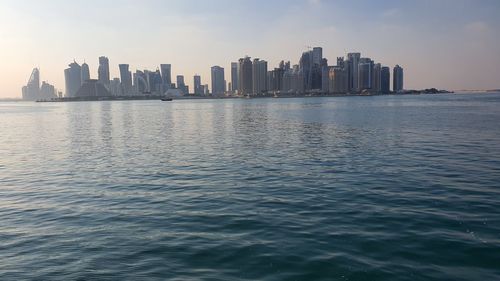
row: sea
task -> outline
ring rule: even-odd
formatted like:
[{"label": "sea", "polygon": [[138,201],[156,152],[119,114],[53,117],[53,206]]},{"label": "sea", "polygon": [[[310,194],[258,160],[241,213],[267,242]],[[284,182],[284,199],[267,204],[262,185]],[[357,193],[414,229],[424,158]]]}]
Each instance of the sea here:
[{"label": "sea", "polygon": [[500,94],[461,94],[199,100],[62,102],[58,103],[0,102],[0,280],[382,280],[500,280]]}]

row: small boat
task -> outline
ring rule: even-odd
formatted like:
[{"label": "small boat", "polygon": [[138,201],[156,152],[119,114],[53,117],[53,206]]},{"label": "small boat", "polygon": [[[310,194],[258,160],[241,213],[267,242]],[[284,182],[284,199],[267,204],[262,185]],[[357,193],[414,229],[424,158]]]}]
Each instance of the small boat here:
[{"label": "small boat", "polygon": [[174,99],[170,98],[161,98],[161,101],[171,101]]}]

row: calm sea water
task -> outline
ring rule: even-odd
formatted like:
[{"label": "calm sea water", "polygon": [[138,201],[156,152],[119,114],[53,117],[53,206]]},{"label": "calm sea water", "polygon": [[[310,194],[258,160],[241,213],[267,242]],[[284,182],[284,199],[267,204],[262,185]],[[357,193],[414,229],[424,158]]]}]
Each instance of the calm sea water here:
[{"label": "calm sea water", "polygon": [[0,103],[0,280],[436,280],[500,280],[500,94],[459,95],[455,95],[177,101],[171,102],[148,101],[54,103]]}]

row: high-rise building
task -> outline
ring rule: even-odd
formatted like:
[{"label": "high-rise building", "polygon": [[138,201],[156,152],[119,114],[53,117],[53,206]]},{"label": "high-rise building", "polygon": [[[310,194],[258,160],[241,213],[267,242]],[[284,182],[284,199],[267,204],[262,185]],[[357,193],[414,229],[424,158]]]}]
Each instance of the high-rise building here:
[{"label": "high-rise building", "polygon": [[404,77],[403,68],[398,65],[397,64],[394,68],[393,73],[393,91],[396,93],[403,91],[404,87],[403,80],[404,82]]},{"label": "high-rise building", "polygon": [[182,93],[184,95],[188,95],[189,93],[189,89],[187,85],[185,84],[184,77],[183,75],[177,75],[176,79],[177,83],[177,89],[179,89]]},{"label": "high-rise building", "polygon": [[203,88],[201,82],[201,76],[199,75],[194,75],[194,94],[198,96],[200,96],[204,94],[203,92]]},{"label": "high-rise building", "polygon": [[90,72],[88,64],[87,64],[84,62],[81,66],[81,78],[82,86],[84,82],[90,79]]},{"label": "high-rise building", "polygon": [[305,79],[299,65],[295,65],[291,68],[285,68],[285,71],[283,77],[283,85],[282,90],[284,93],[291,94],[303,94],[304,92],[304,83]]},{"label": "high-rise building", "polygon": [[74,97],[84,98],[95,97],[103,97],[110,96],[111,94],[107,88],[100,82],[98,80],[92,79],[88,79],[90,80],[85,81],[78,90],[75,94]]},{"label": "high-rise building", "polygon": [[237,92],[238,86],[238,63],[236,62],[232,62],[231,65],[231,87],[230,91],[234,94]]},{"label": "high-rise building", "polygon": [[276,91],[273,85],[276,83],[274,77],[274,70],[270,70],[267,72],[267,76],[266,80],[267,84],[266,89],[267,87],[268,92],[272,92]]},{"label": "high-rise building", "polygon": [[120,80],[119,78],[115,78],[110,81],[110,83],[109,90],[112,96],[122,96],[123,94],[122,88],[121,85]]},{"label": "high-rise building", "polygon": [[57,94],[54,86],[44,81],[43,81],[40,88],[40,98],[45,100],[49,100],[55,98],[57,98]]},{"label": "high-rise building", "polygon": [[75,97],[77,92],[82,85],[81,76],[81,67],[75,60],[73,63],[69,64],[69,68],[68,68],[64,70],[65,78],[66,97]]},{"label": "high-rise building", "polygon": [[100,57],[99,58],[98,77],[99,83],[100,81],[103,85],[108,86],[110,82],[110,75],[109,64],[109,60],[107,57],[103,56],[102,56]]},{"label": "high-rise building", "polygon": [[358,88],[357,86],[358,91],[369,90],[371,90],[373,85],[372,86],[373,66],[373,61],[369,58],[362,58],[359,60],[358,69]]},{"label": "high-rise building", "polygon": [[322,48],[320,47],[314,47],[312,51],[313,62],[314,63],[312,64],[321,65],[323,57],[322,54]]},{"label": "high-rise building", "polygon": [[[313,90],[322,90],[324,85],[322,82],[322,78],[323,74],[325,74],[325,79],[328,75],[327,72],[328,74],[327,66],[328,68],[328,63],[327,59],[323,58],[322,55],[322,48],[320,47],[314,47],[312,51],[312,58],[313,66],[312,64],[311,83],[312,81],[311,88]],[[325,70],[325,73],[322,72]]]},{"label": "high-rise building", "polygon": [[146,70],[144,71],[150,94],[157,95],[163,94],[162,87],[163,83],[162,82],[162,78],[159,70],[154,71],[150,71]]},{"label": "high-rise building", "polygon": [[337,66],[341,68],[345,68],[345,62],[344,57],[337,57]]},{"label": "high-rise building", "polygon": [[123,95],[132,95],[132,75],[130,71],[129,70],[129,65],[127,64],[119,64],[120,75],[122,92]]},{"label": "high-rise building", "polygon": [[26,86],[23,87],[22,95],[23,99],[24,100],[28,100],[32,101],[36,100],[40,98],[40,72],[38,68],[34,68],[31,73],[30,77]]},{"label": "high-rise building", "polygon": [[328,62],[326,58],[324,58],[322,59],[321,68],[321,77],[320,75],[321,81],[321,91],[324,93],[328,93],[329,91],[329,73],[330,69],[328,65]]},{"label": "high-rise building", "polygon": [[322,84],[322,65],[326,63],[327,65],[327,61],[324,61],[322,57],[322,47],[315,47],[312,51],[308,51],[303,53],[300,59],[299,65],[300,71],[304,78],[304,88],[306,92],[313,90],[321,90],[323,85]]},{"label": "high-rise building", "polygon": [[313,53],[312,51],[308,51],[303,53],[300,59],[299,64],[299,68],[304,77],[304,85],[305,91],[309,91],[313,89],[313,84],[312,86],[313,80]]},{"label": "high-rise building", "polygon": [[211,68],[211,83],[212,95],[218,95],[216,96],[224,95],[225,91],[225,83],[224,72],[224,68],[223,68],[219,66],[214,66],[212,67]]},{"label": "high-rise building", "polygon": [[172,83],[171,72],[171,64],[161,64],[160,67],[162,80],[163,82],[163,91],[166,91],[171,88]]},{"label": "high-rise building", "polygon": [[292,92],[292,88],[293,70],[291,69],[287,69],[283,74],[283,83],[281,88],[281,92],[286,93],[290,93]]},{"label": "high-rise building", "polygon": [[381,93],[385,94],[389,94],[390,92],[390,68],[388,67],[382,67],[381,70]]},{"label": "high-rise building", "polygon": [[178,89],[179,87],[179,89],[185,85],[184,78],[184,76],[182,75],[177,75],[176,78],[176,84]]},{"label": "high-rise building", "polygon": [[294,90],[296,94],[303,94],[305,91],[305,78],[304,73],[300,70],[299,65],[294,65],[293,68],[293,74],[294,72],[292,83],[292,87]]},{"label": "high-rise building", "polygon": [[257,58],[253,60],[252,68],[252,72],[253,82],[252,91],[254,95],[261,95],[266,93],[267,91],[267,61],[261,60]]},{"label": "high-rise building", "polygon": [[133,74],[133,78],[134,84],[133,82],[134,92],[137,93],[142,93],[142,94],[150,92],[148,83],[147,82],[147,78],[144,72],[143,72],[139,70],[135,70],[137,71]]},{"label": "high-rise building", "polygon": [[379,63],[375,64],[374,64],[373,68],[372,81],[372,90],[377,93],[381,93],[381,64]]},{"label": "high-rise building", "polygon": [[348,89],[348,73],[347,69],[337,65],[338,66],[329,67],[329,91],[330,93],[339,94],[343,94],[347,93]]},{"label": "high-rise building", "polygon": [[349,70],[348,76],[349,74],[348,80],[349,78],[348,91],[351,92],[355,92],[359,91],[358,88],[358,66],[361,55],[360,53],[348,53],[347,58],[348,72]]},{"label": "high-rise building", "polygon": [[241,95],[248,95],[252,94],[253,90],[253,65],[250,57],[246,56],[245,58],[240,58],[238,64],[238,93]]},{"label": "high-rise building", "polygon": [[268,91],[277,92],[277,91],[281,91],[283,87],[283,83],[284,75],[285,71],[284,64],[280,64],[280,67],[268,72],[268,88],[267,86]]}]

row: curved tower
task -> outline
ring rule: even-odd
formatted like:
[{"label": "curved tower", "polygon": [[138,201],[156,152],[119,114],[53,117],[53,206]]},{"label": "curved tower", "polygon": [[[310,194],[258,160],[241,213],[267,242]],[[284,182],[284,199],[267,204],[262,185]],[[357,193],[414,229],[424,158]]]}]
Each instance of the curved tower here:
[{"label": "curved tower", "polygon": [[23,99],[26,100],[35,100],[39,99],[40,95],[40,72],[38,68],[34,68],[31,73],[29,80],[27,84],[23,89]]}]

